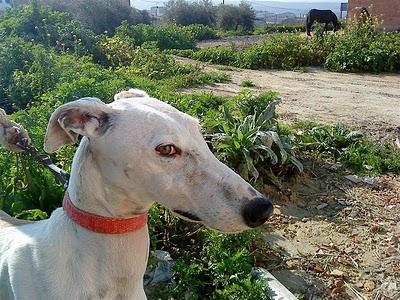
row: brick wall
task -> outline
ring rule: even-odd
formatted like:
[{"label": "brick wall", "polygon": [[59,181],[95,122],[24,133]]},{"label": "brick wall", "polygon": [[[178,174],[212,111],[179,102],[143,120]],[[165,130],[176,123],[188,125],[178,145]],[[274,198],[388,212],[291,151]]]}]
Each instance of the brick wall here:
[{"label": "brick wall", "polygon": [[380,16],[383,20],[383,27],[388,30],[395,30],[400,29],[400,0],[348,0],[348,12],[349,20],[353,14],[352,11],[355,7],[366,7],[371,15],[372,16]]}]

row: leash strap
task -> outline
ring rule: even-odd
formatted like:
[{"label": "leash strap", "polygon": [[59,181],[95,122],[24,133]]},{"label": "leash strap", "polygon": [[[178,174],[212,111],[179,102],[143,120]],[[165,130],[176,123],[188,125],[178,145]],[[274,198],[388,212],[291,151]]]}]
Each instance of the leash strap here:
[{"label": "leash strap", "polygon": [[49,156],[50,155],[43,154],[38,151],[34,146],[30,145],[27,144],[27,140],[25,139],[16,143],[16,146],[32,155],[32,157],[42,165],[52,172],[58,181],[63,184],[64,188],[67,188],[69,180],[70,175],[66,172],[54,164]]}]

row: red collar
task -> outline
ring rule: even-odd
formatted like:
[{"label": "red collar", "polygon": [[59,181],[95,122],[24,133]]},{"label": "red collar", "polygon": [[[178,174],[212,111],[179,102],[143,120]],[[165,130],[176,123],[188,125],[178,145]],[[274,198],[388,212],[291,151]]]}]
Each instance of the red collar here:
[{"label": "red collar", "polygon": [[142,214],[136,217],[128,218],[120,218],[106,217],[93,214],[82,210],[73,205],[67,191],[64,196],[63,203],[63,208],[66,213],[69,217],[71,219],[80,226],[97,233],[112,234],[120,234],[135,231],[143,227],[147,224],[147,213]]}]

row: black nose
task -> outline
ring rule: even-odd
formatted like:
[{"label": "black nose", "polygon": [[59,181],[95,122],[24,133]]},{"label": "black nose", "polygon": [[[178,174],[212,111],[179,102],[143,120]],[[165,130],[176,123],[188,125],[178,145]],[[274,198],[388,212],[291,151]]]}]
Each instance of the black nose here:
[{"label": "black nose", "polygon": [[245,204],[242,210],[242,214],[245,222],[249,227],[254,228],[259,226],[265,223],[272,213],[273,209],[273,206],[271,201],[265,198],[261,197],[256,198],[252,199]]}]

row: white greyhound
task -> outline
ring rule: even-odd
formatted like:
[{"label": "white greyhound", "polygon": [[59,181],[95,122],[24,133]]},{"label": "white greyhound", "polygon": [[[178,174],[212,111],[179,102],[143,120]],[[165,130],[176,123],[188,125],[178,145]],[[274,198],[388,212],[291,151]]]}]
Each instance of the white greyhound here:
[{"label": "white greyhound", "polygon": [[85,98],[65,104],[56,109],[49,121],[45,141],[45,151],[52,152],[64,145],[77,143],[78,134],[83,136],[73,160],[70,181],[64,201],[64,208],[57,208],[47,220],[22,224],[7,215],[3,215],[3,221],[10,226],[2,226],[0,233],[0,299],[36,300],[73,299],[146,299],[143,283],[149,248],[148,229],[146,223],[146,214],[154,200],[187,220],[202,223],[211,228],[224,232],[238,232],[263,224],[273,211],[271,202],[254,189],[238,175],[214,157],[202,136],[198,122],[193,118],[156,99],[150,97],[143,91],[132,89],[115,95],[115,101],[107,105],[95,98]]}]

